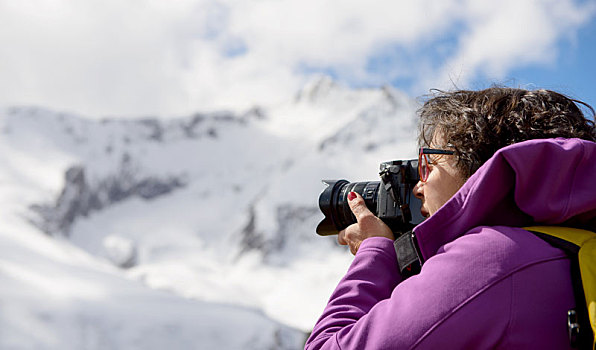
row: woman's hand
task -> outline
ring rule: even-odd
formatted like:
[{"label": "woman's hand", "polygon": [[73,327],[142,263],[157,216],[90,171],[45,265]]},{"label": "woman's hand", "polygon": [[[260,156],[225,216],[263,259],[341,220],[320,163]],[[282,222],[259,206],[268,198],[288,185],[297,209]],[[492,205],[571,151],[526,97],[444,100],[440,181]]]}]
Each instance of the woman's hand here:
[{"label": "woman's hand", "polygon": [[367,208],[364,200],[360,195],[355,192],[350,192],[348,195],[348,202],[351,210],[356,217],[357,223],[351,225],[339,232],[338,239],[339,244],[349,246],[351,252],[355,255],[363,241],[368,238],[373,237],[386,237],[392,240],[395,239],[392,231],[383,221],[376,216]]}]

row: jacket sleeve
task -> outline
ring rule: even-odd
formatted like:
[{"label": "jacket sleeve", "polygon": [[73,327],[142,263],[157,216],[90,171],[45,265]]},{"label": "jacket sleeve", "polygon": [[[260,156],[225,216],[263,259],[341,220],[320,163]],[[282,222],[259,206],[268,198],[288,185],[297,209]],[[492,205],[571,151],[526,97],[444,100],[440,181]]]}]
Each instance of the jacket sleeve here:
[{"label": "jacket sleeve", "polygon": [[500,267],[494,266],[493,261],[502,260],[499,253],[478,253],[488,251],[487,246],[495,248],[500,242],[490,241],[474,249],[474,238],[472,234],[455,245],[448,245],[435,256],[428,259],[419,274],[403,280],[398,271],[396,257],[392,241],[386,238],[369,238],[363,242],[347,273],[337,286],[306,344],[304,349],[393,349],[432,348],[450,343],[450,348],[492,348],[498,344],[509,324],[512,283]]},{"label": "jacket sleeve", "polygon": [[[305,349],[339,349],[338,338],[358,340],[363,334],[371,331],[369,325],[371,321],[377,323],[370,318],[382,317],[379,312],[369,315],[372,308],[376,307],[382,313],[383,305],[379,302],[389,299],[393,290],[401,280],[398,270],[395,251],[391,240],[383,237],[373,237],[363,241],[347,273],[338,285],[330,298],[329,302],[322,315],[316,324],[306,344]],[[360,321],[361,326],[355,329],[356,324]]]}]

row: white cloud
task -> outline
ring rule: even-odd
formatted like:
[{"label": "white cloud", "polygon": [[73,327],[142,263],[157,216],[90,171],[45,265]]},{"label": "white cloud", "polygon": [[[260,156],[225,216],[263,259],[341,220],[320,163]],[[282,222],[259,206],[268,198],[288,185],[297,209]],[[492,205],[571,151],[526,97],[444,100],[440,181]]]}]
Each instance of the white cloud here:
[{"label": "white cloud", "polygon": [[570,1],[559,1],[555,0],[531,1],[504,0],[497,2],[483,2],[481,6],[476,1],[466,0],[465,13],[467,27],[459,36],[457,54],[447,60],[438,72],[431,72],[420,83],[424,85],[434,85],[449,86],[451,80],[458,85],[467,85],[475,76],[482,75],[495,79],[503,79],[509,70],[532,64],[539,64],[543,65],[554,64],[559,55],[558,44],[562,39],[573,39],[578,28],[593,17],[596,12],[596,3],[588,3],[582,7]]},{"label": "white cloud", "polygon": [[[245,1],[225,0],[119,0],[38,0],[0,1],[0,47],[0,104],[35,104],[81,112],[94,116],[109,114],[177,114],[200,110],[232,107],[246,108],[255,103],[273,103],[289,97],[304,83],[310,69],[330,69],[348,82],[359,84],[381,84],[400,78],[414,80],[412,92],[417,93],[431,87],[445,87],[450,78],[462,86],[478,75],[502,76],[509,70],[522,64],[549,63],[557,58],[557,42],[574,36],[577,28],[594,16],[594,4],[579,5],[570,0],[518,1],[427,0],[414,2],[389,0],[360,1],[274,0]],[[396,48],[397,52],[385,58],[391,60],[381,71],[372,72],[366,68],[371,57],[378,56],[382,61],[385,48]],[[456,45],[437,58],[437,52],[445,37],[452,38],[447,45]]]}]

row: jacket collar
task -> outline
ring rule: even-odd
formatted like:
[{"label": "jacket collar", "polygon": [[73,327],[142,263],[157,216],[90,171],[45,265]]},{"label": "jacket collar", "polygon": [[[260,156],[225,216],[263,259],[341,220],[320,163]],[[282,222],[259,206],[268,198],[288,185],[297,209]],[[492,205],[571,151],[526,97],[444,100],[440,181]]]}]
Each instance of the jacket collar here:
[{"label": "jacket collar", "polygon": [[540,223],[550,225],[554,225],[569,222],[575,226],[596,229],[596,188],[591,179],[596,172],[596,143],[577,139],[548,139],[544,140],[531,140],[508,146],[500,150],[469,178],[459,191],[432,216],[413,229],[423,261],[436,254],[439,248],[478,226],[505,226],[522,227]]}]

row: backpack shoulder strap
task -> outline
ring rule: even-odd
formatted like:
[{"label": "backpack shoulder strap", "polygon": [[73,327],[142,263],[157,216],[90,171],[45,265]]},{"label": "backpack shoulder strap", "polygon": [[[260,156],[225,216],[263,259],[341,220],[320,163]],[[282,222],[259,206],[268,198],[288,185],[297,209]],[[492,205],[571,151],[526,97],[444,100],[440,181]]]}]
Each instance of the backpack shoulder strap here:
[{"label": "backpack shoulder strap", "polygon": [[[596,339],[594,336],[596,333],[596,233],[590,231],[573,228],[554,226],[533,226],[523,228],[534,233],[554,246],[558,247],[566,251],[572,260],[572,270],[578,268],[580,272],[578,278],[581,279],[581,285],[577,288],[574,284],[574,289],[579,288],[583,289],[590,326],[592,332],[591,349],[596,349]],[[576,279],[573,275],[577,273],[572,272],[572,277]]]},{"label": "backpack shoulder strap", "polygon": [[581,229],[567,227],[555,226],[532,226],[530,227],[524,227],[525,230],[547,234],[570,242],[578,246],[578,247],[582,247],[585,243],[596,238],[596,233],[589,231]]}]

